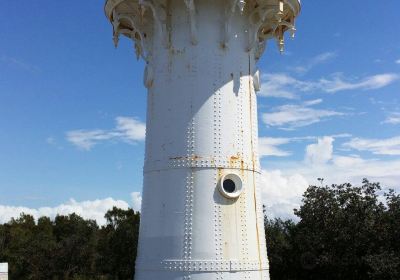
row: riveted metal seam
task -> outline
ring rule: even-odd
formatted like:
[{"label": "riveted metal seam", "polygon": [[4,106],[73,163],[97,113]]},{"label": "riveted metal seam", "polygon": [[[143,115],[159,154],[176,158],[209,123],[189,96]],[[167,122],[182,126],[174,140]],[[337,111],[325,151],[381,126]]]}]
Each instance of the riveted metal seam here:
[{"label": "riveted metal seam", "polygon": [[[193,227],[194,219],[193,221],[194,201],[194,184],[195,186],[194,178],[195,174],[194,170],[194,166],[191,161],[195,154],[195,141],[196,137],[195,132],[195,112],[191,109],[190,111],[191,119],[188,129],[187,136],[187,147],[186,156],[182,162],[177,162],[170,159],[168,162],[170,166],[174,167],[180,165],[188,170],[186,185],[185,212],[185,218],[184,247],[184,260],[192,260],[193,240]],[[197,71],[197,60],[195,50],[191,49],[193,52],[190,58],[188,73],[189,76],[190,88],[195,88],[195,83]],[[191,91],[186,94],[190,94],[190,108],[193,108],[193,100],[196,94],[196,91]],[[191,280],[191,274],[189,271],[183,276],[183,280]]]},{"label": "riveted metal seam", "polygon": [[[193,211],[194,189],[194,172],[192,167],[190,163],[190,160],[193,156],[195,152],[195,120],[194,113],[191,109],[190,113],[191,119],[187,126],[186,139],[186,164],[182,164],[187,170],[186,184],[185,191],[184,214],[183,255],[183,260],[190,260],[192,257],[192,245]],[[192,108],[193,102],[193,92],[188,92],[190,95],[190,108]],[[189,74],[190,81],[193,81],[193,74],[190,70]],[[190,275],[189,274],[184,276],[187,280]]]},{"label": "riveted metal seam", "polygon": [[[170,271],[193,272],[228,272],[251,271],[257,271],[260,269],[260,265],[259,261],[255,260],[240,261],[236,260],[163,260],[159,262],[154,261],[152,262],[146,261],[148,262],[139,263],[139,270]],[[262,267],[262,270],[268,270],[268,267]]]},{"label": "riveted metal seam", "polygon": [[[213,106],[213,151],[214,159],[219,158],[221,153],[221,101],[222,103],[221,94],[221,89],[219,88],[221,76],[221,55],[220,50],[217,50],[214,56],[213,70],[214,74],[214,83]],[[222,240],[222,211],[220,203],[221,197],[217,195],[214,205],[214,216],[215,252],[216,256],[215,257],[217,261],[223,261]],[[216,189],[220,175],[219,168],[222,168],[221,164],[215,162],[214,187]],[[223,280],[223,272],[219,270],[216,274],[216,280]]]},{"label": "riveted metal seam", "polygon": [[[248,188],[244,188],[244,192],[243,193],[241,202],[243,203],[242,208],[241,215],[241,219],[244,226],[242,228],[242,240],[243,252],[242,252],[244,260],[250,260],[249,252],[248,231],[247,222],[247,218],[248,197],[249,193]],[[244,155],[244,121],[243,117],[244,115],[243,108],[246,101],[246,95],[244,83],[243,79],[241,74],[240,95],[240,121],[239,123],[241,135],[241,140],[240,144],[241,150],[242,155]],[[251,272],[246,270],[245,275],[245,279],[251,280]],[[248,183],[248,172],[246,175]],[[242,66],[241,69],[242,72]]]},{"label": "riveted metal seam", "polygon": [[243,158],[239,161],[232,162],[231,160],[221,159],[210,157],[206,158],[206,157],[185,156],[185,157],[174,158],[165,160],[158,160],[147,162],[144,168],[144,172],[152,171],[157,170],[174,169],[185,168],[217,168],[238,169],[249,170],[259,172],[259,169],[253,170],[253,161],[249,158]]},{"label": "riveted metal seam", "polygon": [[[244,152],[244,141],[243,112],[243,103],[245,99],[245,91],[246,87],[244,86],[245,82],[243,78],[242,71],[242,65],[239,69],[240,71],[239,82],[240,82],[238,94],[236,99],[237,103],[237,113],[236,111],[237,119],[237,149],[243,158]],[[249,260],[249,255],[247,233],[247,198],[248,194],[247,187],[245,187],[242,194],[239,199],[240,219],[240,234],[241,238],[240,251],[241,259],[245,260]],[[241,176],[244,177],[245,176],[244,169],[245,166],[242,160],[241,167]],[[245,275],[246,280],[250,272],[246,272]]]}]

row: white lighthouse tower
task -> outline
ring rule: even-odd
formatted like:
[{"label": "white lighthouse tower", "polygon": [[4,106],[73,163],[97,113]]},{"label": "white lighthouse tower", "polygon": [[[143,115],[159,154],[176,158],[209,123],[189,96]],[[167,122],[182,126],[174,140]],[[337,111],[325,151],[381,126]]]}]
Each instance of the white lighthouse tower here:
[{"label": "white lighthouse tower", "polygon": [[104,11],[113,25],[115,44],[121,33],[134,41],[137,56],[146,60],[144,83],[148,89],[146,145],[142,210],[135,280],[264,280],[269,278],[260,189],[257,179],[260,171],[257,144],[258,137],[256,92],[260,85],[256,62],[264,51],[266,40],[275,38],[283,51],[285,31],[295,32],[294,21],[300,10],[300,0],[107,0]]}]

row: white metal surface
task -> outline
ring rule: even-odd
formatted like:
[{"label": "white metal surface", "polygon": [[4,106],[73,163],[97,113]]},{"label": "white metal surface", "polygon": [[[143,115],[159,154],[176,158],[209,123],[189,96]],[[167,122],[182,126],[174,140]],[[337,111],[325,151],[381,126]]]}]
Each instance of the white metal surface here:
[{"label": "white metal surface", "polygon": [[0,280],[8,280],[8,263],[0,263]]},{"label": "white metal surface", "polygon": [[147,63],[144,82],[148,90],[146,145],[142,210],[135,280],[185,280],[220,280],[269,279],[261,197],[258,183],[259,165],[257,150],[257,106],[255,90],[259,85],[256,61],[263,51],[266,38],[277,38],[278,44],[283,48],[283,33],[289,29],[294,30],[294,19],[300,9],[298,0],[231,1],[190,0],[107,0],[105,10],[113,25],[116,44],[120,33],[134,39],[137,54],[145,59]]}]

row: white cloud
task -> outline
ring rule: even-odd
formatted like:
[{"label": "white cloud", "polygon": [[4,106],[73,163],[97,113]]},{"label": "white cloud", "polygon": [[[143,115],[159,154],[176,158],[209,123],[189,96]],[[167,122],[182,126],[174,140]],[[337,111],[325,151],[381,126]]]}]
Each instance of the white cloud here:
[{"label": "white cloud", "polygon": [[12,218],[18,218],[21,213],[30,214],[36,219],[43,216],[46,216],[54,219],[56,215],[67,215],[75,213],[86,219],[91,219],[96,220],[99,225],[104,225],[106,222],[104,216],[106,212],[114,207],[114,206],[123,209],[128,209],[129,205],[128,203],[122,200],[115,200],[112,198],[106,198],[104,199],[99,199],[91,201],[83,201],[79,202],[73,199],[71,199],[67,202],[55,207],[41,207],[36,209],[34,208],[0,205],[0,223],[8,222]]},{"label": "white cloud", "polygon": [[321,99],[316,99],[312,100],[304,101],[303,104],[305,106],[311,106],[320,104],[324,101]]},{"label": "white cloud", "polygon": [[297,97],[293,89],[290,88],[296,81],[298,81],[286,74],[263,74],[262,77],[262,85],[258,95],[268,97],[273,97],[291,99],[296,99]]},{"label": "white cloud", "polygon": [[315,56],[307,62],[300,66],[298,66],[291,68],[293,70],[298,73],[303,74],[309,71],[316,66],[324,63],[331,60],[337,56],[338,55],[334,52],[326,52]]},{"label": "white cloud", "polygon": [[348,142],[344,143],[343,146],[349,148],[361,151],[368,151],[374,154],[379,155],[400,155],[400,136],[390,138],[382,139],[372,139],[356,138],[352,139]]},{"label": "white cloud", "polygon": [[395,188],[399,188],[398,182],[400,181],[400,159],[395,160],[375,159],[364,159],[357,155],[342,156],[334,154],[330,162],[313,165],[306,165],[302,162],[297,162],[285,163],[289,166],[284,172],[288,174],[297,173],[303,175],[307,180],[313,184],[317,184],[316,178],[325,178],[324,182],[328,184],[349,182],[355,184],[360,184],[363,178],[367,178],[372,181],[381,182],[383,186]]},{"label": "white cloud", "polygon": [[67,140],[79,148],[85,150],[89,150],[98,142],[111,139],[116,136],[113,134],[103,130],[73,130],[75,131],[71,131],[67,132]]},{"label": "white cloud", "polygon": [[399,64],[400,64],[400,59],[399,59],[394,63]]},{"label": "white cloud", "polygon": [[309,185],[309,184],[306,178],[300,174],[296,173],[289,175],[285,175],[279,170],[275,170],[269,171],[263,170],[261,177],[260,184],[262,192],[262,196],[263,202],[266,207],[268,218],[290,218],[295,219],[293,212],[293,208],[298,208],[302,199],[302,195]]},{"label": "white cloud", "polygon": [[400,124],[400,112],[394,112],[390,114],[383,122],[383,123],[392,124]]},{"label": "white cloud", "polygon": [[47,137],[46,139],[46,143],[48,143],[50,145],[54,145],[55,143],[55,139],[52,137]]},{"label": "white cloud", "polygon": [[269,171],[263,171],[261,178],[261,184],[263,196],[263,201],[267,206],[267,212],[269,217],[294,218],[293,209],[298,207],[301,203],[302,195],[309,185],[321,185],[317,178],[324,178],[324,184],[337,184],[349,182],[355,185],[360,185],[363,178],[367,178],[371,181],[380,182],[384,188],[393,188],[400,193],[400,187],[398,182],[400,181],[400,159],[394,160],[372,159],[364,159],[356,155],[342,156],[333,154],[332,159],[327,162],[312,165],[308,164],[303,161],[290,161],[281,162],[272,166]]},{"label": "white cloud", "polygon": [[131,208],[136,211],[141,211],[142,197],[140,192],[132,192],[131,195],[132,202],[132,206]]},{"label": "white cloud", "polygon": [[120,133],[119,137],[123,138],[127,141],[131,141],[135,142],[138,141],[142,141],[145,139],[145,135],[146,125],[140,121],[134,118],[126,117],[116,117],[117,125],[116,131]]},{"label": "white cloud", "polygon": [[296,78],[287,73],[274,73],[270,74],[266,74],[262,75],[263,84],[259,93],[260,96],[285,98],[288,99],[294,99],[298,98],[298,94],[304,92],[319,92],[334,93],[347,90],[371,90],[385,87],[399,80],[400,76],[399,74],[391,73],[386,73],[363,77],[363,78],[354,79],[344,78],[342,73],[337,73],[328,78],[322,78],[316,81],[303,81]]},{"label": "white cloud", "polygon": [[339,168],[351,168],[354,166],[359,165],[364,163],[364,160],[358,156],[335,156],[333,159],[334,166],[336,166]]},{"label": "white cloud", "polygon": [[275,73],[273,74],[262,74],[262,84],[261,89],[258,95],[268,97],[273,97],[291,99],[298,99],[297,91],[303,92],[310,91],[313,84],[307,82],[303,82],[287,74],[283,73]]},{"label": "white cloud", "polygon": [[394,82],[398,80],[400,77],[398,74],[388,73],[376,75],[366,77],[360,80],[350,81],[345,81],[341,75],[335,75],[332,80],[326,79],[322,79],[318,82],[317,86],[323,90],[330,93],[334,93],[339,91],[360,89],[361,90],[369,90],[382,88],[389,85]]},{"label": "white cloud", "polygon": [[333,151],[333,144],[334,138],[332,137],[324,137],[319,139],[318,138],[317,143],[308,145],[306,148],[305,160],[306,162],[314,165],[317,164],[325,163],[332,159]]},{"label": "white cloud", "polygon": [[99,129],[91,130],[76,130],[70,131],[66,133],[67,140],[79,148],[85,150],[90,150],[93,146],[102,141],[113,140],[118,140],[130,143],[135,143],[139,141],[143,141],[145,137],[145,124],[135,118],[125,117],[116,117],[116,127],[111,130],[103,130]]},{"label": "white cloud", "polygon": [[259,156],[262,157],[271,156],[286,157],[294,154],[290,151],[284,150],[279,148],[279,146],[295,142],[314,141],[322,141],[323,144],[327,141],[324,139],[332,139],[332,143],[335,138],[349,138],[353,135],[346,133],[341,134],[337,134],[326,136],[320,137],[322,136],[314,136],[292,137],[288,138],[276,137],[278,138],[270,137],[259,137]]},{"label": "white cloud", "polygon": [[0,62],[12,67],[15,68],[36,74],[41,72],[40,68],[36,66],[25,62],[16,58],[8,56],[2,55],[0,58]]},{"label": "white cloud", "polygon": [[274,156],[283,157],[291,155],[291,152],[280,149],[278,146],[289,143],[291,140],[288,138],[280,138],[264,137],[260,137],[258,141],[259,145],[259,153],[260,157],[267,156]]},{"label": "white cloud", "polygon": [[[342,183],[347,182],[359,184],[364,177],[378,181],[389,187],[400,188],[398,184],[400,181],[400,158],[391,160],[380,158],[365,159],[357,155],[352,154],[344,155],[337,155],[333,149],[331,137],[323,137],[313,144],[307,146],[305,154],[305,161],[300,161],[290,160],[273,164],[269,163],[272,168],[279,170],[286,176],[293,174],[300,174],[310,182],[316,184],[316,178],[326,178],[325,183]],[[319,151],[323,155],[316,155]]]},{"label": "white cloud", "polygon": [[[318,185],[321,183],[316,178],[324,178],[324,184],[343,183],[349,182],[356,185],[360,184],[363,178],[367,178],[371,181],[380,182],[383,187],[388,187],[393,188],[400,192],[400,158],[398,157],[392,160],[385,158],[378,158],[366,159],[354,154],[340,155],[335,153],[333,144],[335,137],[331,136],[320,137],[315,143],[306,146],[304,160],[290,160],[275,162],[269,162],[270,170],[263,171],[261,185],[263,189],[263,201],[268,207],[268,214],[273,217],[293,217],[293,213],[292,209],[298,207],[302,198],[303,193],[309,184]],[[393,138],[376,141],[387,144],[394,150],[392,143],[399,141]]]},{"label": "white cloud", "polygon": [[336,57],[338,55],[334,52],[324,52],[326,53],[322,53],[316,56],[311,60],[310,64],[312,64],[312,66],[322,63],[323,63],[332,59]]},{"label": "white cloud", "polygon": [[286,129],[293,129],[310,125],[330,118],[336,116],[341,116],[345,115],[345,113],[329,110],[309,108],[322,102],[322,99],[317,99],[306,102],[300,105],[295,105],[293,104],[280,106],[274,109],[274,111],[262,114],[262,119],[265,124],[269,126],[275,126]]}]

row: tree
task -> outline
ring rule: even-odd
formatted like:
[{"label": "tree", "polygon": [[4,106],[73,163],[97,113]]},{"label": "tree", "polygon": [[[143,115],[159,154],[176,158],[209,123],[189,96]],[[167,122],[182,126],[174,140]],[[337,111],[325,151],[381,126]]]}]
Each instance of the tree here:
[{"label": "tree", "polygon": [[[379,184],[364,180],[360,187],[346,184],[327,186],[310,186],[303,195],[302,205],[294,212],[300,222],[278,219],[271,220],[265,217],[265,227],[270,265],[271,280],[322,280],[351,279],[376,280],[381,279],[400,280],[400,196],[393,190],[383,193]],[[0,262],[8,262],[10,267],[10,279],[59,280],[133,280],[140,220],[140,214],[130,209],[126,210],[113,208],[104,215],[108,223],[100,228],[93,220],[86,220],[75,214],[67,216],[58,216],[53,220],[43,216],[36,221],[31,215],[22,214],[19,218],[0,226]]]},{"label": "tree", "polygon": [[140,216],[139,212],[136,212],[131,209],[125,210],[114,207],[114,208],[106,213],[107,225],[99,231],[100,238],[98,246],[98,251],[100,255],[98,262],[98,267],[104,275],[112,276],[113,274],[114,279],[132,279],[134,275],[139,228]]},{"label": "tree", "polygon": [[265,230],[268,253],[270,264],[270,273],[271,279],[277,280],[290,279],[294,279],[296,273],[293,269],[295,262],[295,257],[293,254],[293,238],[296,225],[293,221],[289,220],[284,221],[280,219],[269,220],[265,215],[264,224],[265,222]]},{"label": "tree", "polygon": [[9,262],[9,267],[12,272],[10,276],[17,279],[30,279],[30,273],[32,270],[30,259],[33,253],[32,242],[34,234],[35,223],[33,217],[22,213],[19,219],[12,219],[9,224],[5,226],[4,236],[1,239],[5,240],[5,246],[4,251],[2,254],[5,259]]},{"label": "tree", "polygon": [[378,233],[382,228],[382,218],[385,211],[384,205],[378,201],[377,192],[381,190],[380,185],[364,180],[362,187],[355,187],[350,184],[335,185],[322,187],[310,186],[304,195],[303,204],[295,213],[300,219],[295,240],[297,250],[302,253],[299,259],[300,265],[307,271],[307,275],[313,279],[367,279],[371,267],[365,259],[381,250],[382,238]]},{"label": "tree", "polygon": [[54,235],[57,242],[55,253],[55,260],[56,258],[54,275],[59,279],[70,279],[74,276],[87,277],[93,277],[95,274],[95,270],[97,235],[98,227],[95,221],[91,220],[85,220],[76,214],[72,214],[68,216],[56,216],[54,223]]}]

